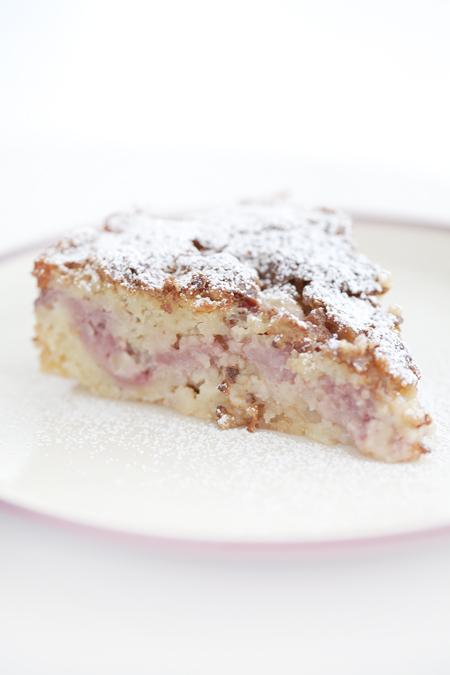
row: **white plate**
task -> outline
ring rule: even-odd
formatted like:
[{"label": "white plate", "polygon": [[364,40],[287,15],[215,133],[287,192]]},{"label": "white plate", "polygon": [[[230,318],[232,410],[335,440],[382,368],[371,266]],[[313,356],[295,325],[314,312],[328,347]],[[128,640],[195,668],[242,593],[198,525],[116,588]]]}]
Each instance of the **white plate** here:
[{"label": "white plate", "polygon": [[224,542],[311,542],[373,537],[450,525],[450,368],[448,355],[450,332],[450,231],[362,224],[355,229],[361,248],[393,272],[394,288],[390,299],[402,305],[406,319],[404,334],[423,372],[423,396],[435,419],[433,453],[412,464],[387,465],[362,458],[346,447],[328,447],[296,437],[261,431],[251,434],[244,430],[219,431],[212,425],[151,406],[96,399],[68,381],[39,373],[32,341],[32,302],[36,292],[30,274],[32,255],[21,255],[0,264],[0,313],[3,329],[0,333],[0,499],[35,511],[89,525],[159,537]]}]

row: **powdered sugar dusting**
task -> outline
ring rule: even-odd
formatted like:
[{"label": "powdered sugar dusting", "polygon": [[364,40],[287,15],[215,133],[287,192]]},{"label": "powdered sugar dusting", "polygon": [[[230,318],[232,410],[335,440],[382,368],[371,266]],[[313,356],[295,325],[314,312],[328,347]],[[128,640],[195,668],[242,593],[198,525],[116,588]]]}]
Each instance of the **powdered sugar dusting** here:
[{"label": "powdered sugar dusting", "polygon": [[[156,217],[140,211],[111,216],[102,227],[84,229],[60,242],[45,253],[39,262],[58,267],[59,271],[82,280],[85,286],[98,275],[131,290],[142,289],[162,292],[168,287],[193,299],[197,306],[237,299],[251,301],[252,308],[264,306],[265,292],[270,289],[292,309],[293,297],[307,320],[309,312],[319,308],[323,311],[332,337],[353,339],[363,332],[370,340],[373,354],[390,374],[405,384],[414,384],[417,379],[415,368],[398,332],[398,317],[380,308],[377,297],[387,289],[387,274],[364,256],[355,251],[351,238],[351,222],[345,214],[327,209],[306,209],[290,203],[248,204],[226,208],[200,211],[178,217]],[[279,299],[275,305],[278,312],[284,311]]]}]

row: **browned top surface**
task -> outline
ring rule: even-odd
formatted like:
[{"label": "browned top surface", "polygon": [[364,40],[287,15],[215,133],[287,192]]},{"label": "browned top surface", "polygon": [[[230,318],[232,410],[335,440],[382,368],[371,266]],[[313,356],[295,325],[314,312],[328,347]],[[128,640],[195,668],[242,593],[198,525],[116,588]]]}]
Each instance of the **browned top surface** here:
[{"label": "browned top surface", "polygon": [[272,290],[282,298],[295,298],[304,311],[306,319],[312,310],[321,311],[331,332],[338,338],[353,339],[363,333],[371,342],[375,356],[390,374],[405,384],[416,383],[416,370],[398,332],[397,316],[380,308],[377,297],[387,289],[387,274],[354,249],[351,238],[351,222],[344,214],[326,209],[307,210],[294,204],[278,204],[251,204],[201,211],[177,218],[157,217],[139,211],[111,216],[100,228],[84,228],[48,249],[36,263],[36,274],[42,287],[54,268],[70,277],[82,269],[87,278],[97,276],[128,288],[180,294],[220,304],[232,300],[258,311],[265,291]]}]

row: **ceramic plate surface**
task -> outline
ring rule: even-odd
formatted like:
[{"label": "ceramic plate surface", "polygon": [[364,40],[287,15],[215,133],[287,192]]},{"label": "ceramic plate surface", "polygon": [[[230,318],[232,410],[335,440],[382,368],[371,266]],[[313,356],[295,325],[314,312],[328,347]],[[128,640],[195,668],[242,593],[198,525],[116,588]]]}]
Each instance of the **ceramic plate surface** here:
[{"label": "ceramic plate surface", "polygon": [[346,447],[328,447],[297,437],[262,431],[251,434],[244,430],[219,431],[211,424],[181,416],[158,407],[97,399],[70,382],[40,373],[32,340],[33,326],[32,305],[36,292],[30,273],[33,255],[11,257],[0,264],[1,311],[0,354],[0,499],[35,511],[89,525],[159,537],[222,542],[313,542],[382,536],[450,525],[450,231],[369,224],[354,227],[360,248],[393,272],[393,286],[389,300],[402,306],[405,314],[404,335],[423,373],[421,393],[435,420],[431,454],[412,464],[388,465],[363,458]]}]

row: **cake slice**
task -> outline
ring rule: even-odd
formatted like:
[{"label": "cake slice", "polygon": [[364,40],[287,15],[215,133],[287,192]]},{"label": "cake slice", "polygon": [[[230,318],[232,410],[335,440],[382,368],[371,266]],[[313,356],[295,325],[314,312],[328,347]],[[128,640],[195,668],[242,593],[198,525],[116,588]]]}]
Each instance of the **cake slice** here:
[{"label": "cake slice", "polygon": [[157,217],[141,212],[113,215],[101,227],[82,230],[51,247],[36,260],[34,272],[41,292],[36,303],[36,336],[43,370],[75,379],[97,395],[163,404],[185,414],[212,420],[222,428],[245,426],[250,431],[261,428],[306,435],[321,442],[350,444],[365,454],[390,462],[414,459],[426,450],[424,438],[430,419],[417,400],[418,371],[399,334],[401,319],[398,311],[383,309],[378,299],[388,288],[387,274],[352,247],[350,220],[345,215],[328,209],[307,210],[292,204],[246,204],[225,209],[213,209],[177,218]]}]

